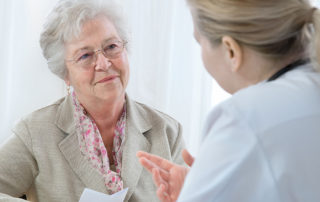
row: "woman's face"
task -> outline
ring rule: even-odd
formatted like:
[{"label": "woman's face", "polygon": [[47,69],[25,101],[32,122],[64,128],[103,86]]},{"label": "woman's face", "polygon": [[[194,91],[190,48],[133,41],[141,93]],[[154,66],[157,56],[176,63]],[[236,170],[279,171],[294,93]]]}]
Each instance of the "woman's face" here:
[{"label": "woman's face", "polygon": [[222,45],[222,44],[214,46],[215,47],[212,46],[207,38],[203,36],[195,29],[194,32],[194,36],[197,41],[201,47],[202,59],[204,65],[209,74],[213,77],[222,88],[228,92],[230,92],[230,85],[229,83],[231,74],[230,69],[226,61],[226,57],[224,49]]},{"label": "woman's face", "polygon": [[124,97],[126,87],[128,83],[129,73],[129,67],[126,48],[124,48],[122,52],[115,57],[107,58],[100,52],[95,53],[96,58],[95,62],[85,66],[78,61],[86,59],[89,54],[93,51],[100,50],[108,45],[112,48],[113,41],[122,41],[120,38],[114,25],[107,17],[100,16],[84,23],[80,35],[65,44],[65,55],[67,71],[66,82],[69,85],[73,86],[79,100],[83,104],[88,102],[105,101],[114,101],[118,98]]}]

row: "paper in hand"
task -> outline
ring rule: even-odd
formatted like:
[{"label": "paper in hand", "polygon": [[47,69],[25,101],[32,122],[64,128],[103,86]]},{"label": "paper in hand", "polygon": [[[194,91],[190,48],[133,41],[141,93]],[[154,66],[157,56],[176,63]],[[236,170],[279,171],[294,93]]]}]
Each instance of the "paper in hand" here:
[{"label": "paper in hand", "polygon": [[123,202],[127,193],[128,189],[129,188],[126,188],[112,195],[108,195],[100,192],[95,191],[91,189],[85,188],[80,198],[79,202],[93,202],[91,201],[98,202]]}]

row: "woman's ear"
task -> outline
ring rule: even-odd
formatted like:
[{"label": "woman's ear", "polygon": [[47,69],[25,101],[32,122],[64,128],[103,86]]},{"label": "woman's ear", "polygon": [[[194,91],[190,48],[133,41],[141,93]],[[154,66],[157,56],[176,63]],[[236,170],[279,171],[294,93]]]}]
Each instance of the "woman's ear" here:
[{"label": "woman's ear", "polygon": [[65,82],[67,86],[70,86],[70,84],[69,80],[66,80],[65,78]]},{"label": "woman's ear", "polygon": [[227,60],[229,63],[231,67],[231,71],[233,72],[237,72],[240,68],[242,63],[243,51],[240,45],[237,41],[232,38],[228,36],[224,36],[223,38],[222,36],[222,45],[225,51]]},{"label": "woman's ear", "polygon": [[70,86],[70,82],[68,74],[66,74],[64,80],[67,86]]}]

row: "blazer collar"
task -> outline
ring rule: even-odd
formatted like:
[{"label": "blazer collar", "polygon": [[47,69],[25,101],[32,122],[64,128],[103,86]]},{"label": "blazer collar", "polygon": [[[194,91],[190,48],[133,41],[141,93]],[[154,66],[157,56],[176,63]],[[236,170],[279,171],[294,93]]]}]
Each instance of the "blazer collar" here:
[{"label": "blazer collar", "polygon": [[[70,94],[63,99],[59,100],[57,103],[61,105],[58,108],[55,123],[58,127],[66,133],[69,134],[74,132],[75,131],[75,127],[73,113],[73,109],[72,98]],[[143,133],[151,129],[152,125],[148,118],[146,117],[146,113],[137,103],[130,99],[128,95],[126,93],[127,118],[127,122],[130,122],[134,128],[138,129],[141,133]]]},{"label": "blazer collar", "polygon": [[[123,143],[122,169],[121,174],[124,183],[124,187],[130,187],[126,197],[127,201],[131,196],[139,180],[143,168],[140,164],[136,155],[139,150],[149,152],[151,145],[145,136],[145,133],[152,128],[152,125],[148,118],[147,114],[143,108],[135,102],[133,101],[126,95],[127,118],[126,123],[125,139]],[[89,161],[82,155],[79,149],[78,138],[75,129],[73,114],[72,96],[66,96],[64,100],[60,104],[58,109],[55,124],[68,135],[59,143],[60,150],[73,170],[79,177],[86,187],[102,192],[108,193],[101,176],[91,165]]]},{"label": "blazer collar", "polygon": [[74,118],[73,113],[73,109],[72,98],[70,94],[63,99],[57,102],[61,105],[57,108],[57,112],[55,122],[56,126],[66,133],[67,134],[72,134],[75,130]]},{"label": "blazer collar", "polygon": [[139,162],[138,158],[136,157],[136,153],[139,151],[149,152],[151,147],[150,143],[146,137],[146,132],[152,128],[152,126],[148,118],[149,118],[143,108],[135,102],[133,102],[126,94],[127,114],[126,131],[125,136],[125,140],[123,144],[122,168],[121,175],[124,182],[124,188],[129,187],[129,189],[125,199],[126,201],[130,198],[136,187],[140,178],[143,168]]},{"label": "blazer collar", "polygon": [[65,98],[60,104],[58,108],[55,122],[56,126],[60,128],[66,135],[66,136],[58,145],[61,152],[67,161],[69,165],[83,183],[85,187],[104,193],[108,193],[103,179],[96,169],[94,169],[90,162],[82,155],[79,148],[78,137],[76,133],[73,113],[73,109],[72,98],[70,95],[65,97]]},{"label": "blazer collar", "polygon": [[152,128],[152,124],[145,110],[138,104],[134,101],[130,99],[128,95],[126,93],[126,98],[127,116],[127,122],[129,122],[129,125],[134,128],[138,130],[142,133],[144,133]]}]

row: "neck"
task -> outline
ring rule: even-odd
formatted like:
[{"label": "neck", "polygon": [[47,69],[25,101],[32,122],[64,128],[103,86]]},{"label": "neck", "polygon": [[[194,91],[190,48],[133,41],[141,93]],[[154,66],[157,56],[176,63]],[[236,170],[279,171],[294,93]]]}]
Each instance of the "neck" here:
[{"label": "neck", "polygon": [[91,101],[90,103],[81,103],[87,112],[95,122],[96,123],[98,127],[100,132],[102,133],[107,130],[113,131],[117,122],[122,114],[125,101],[125,96],[123,93],[123,95],[117,98],[110,101],[100,100]]},{"label": "neck", "polygon": [[[279,76],[275,74],[277,74],[281,71],[289,71],[296,66],[298,66],[305,63],[307,59],[304,57],[297,55],[294,56],[296,57],[291,57],[286,60],[285,60],[281,62],[275,62],[273,65],[273,69],[272,66],[269,67],[270,71],[266,72],[263,79],[260,80],[265,80],[273,79],[275,78],[271,78],[275,76],[276,78]],[[289,70],[285,70],[285,68],[289,68]],[[284,73],[279,73],[282,74]]]},{"label": "neck", "polygon": [[285,58],[281,59],[283,60],[274,61],[268,58],[266,58],[258,54],[254,53],[249,53],[251,54],[246,57],[245,64],[242,66],[246,68],[241,68],[239,72],[237,73],[236,77],[239,77],[234,81],[238,81],[233,84],[234,90],[232,94],[238,91],[239,90],[258,83],[262,81],[267,80],[275,74],[281,69],[294,62],[298,59],[296,58],[301,58],[301,56],[299,55],[295,55],[291,57]]}]

